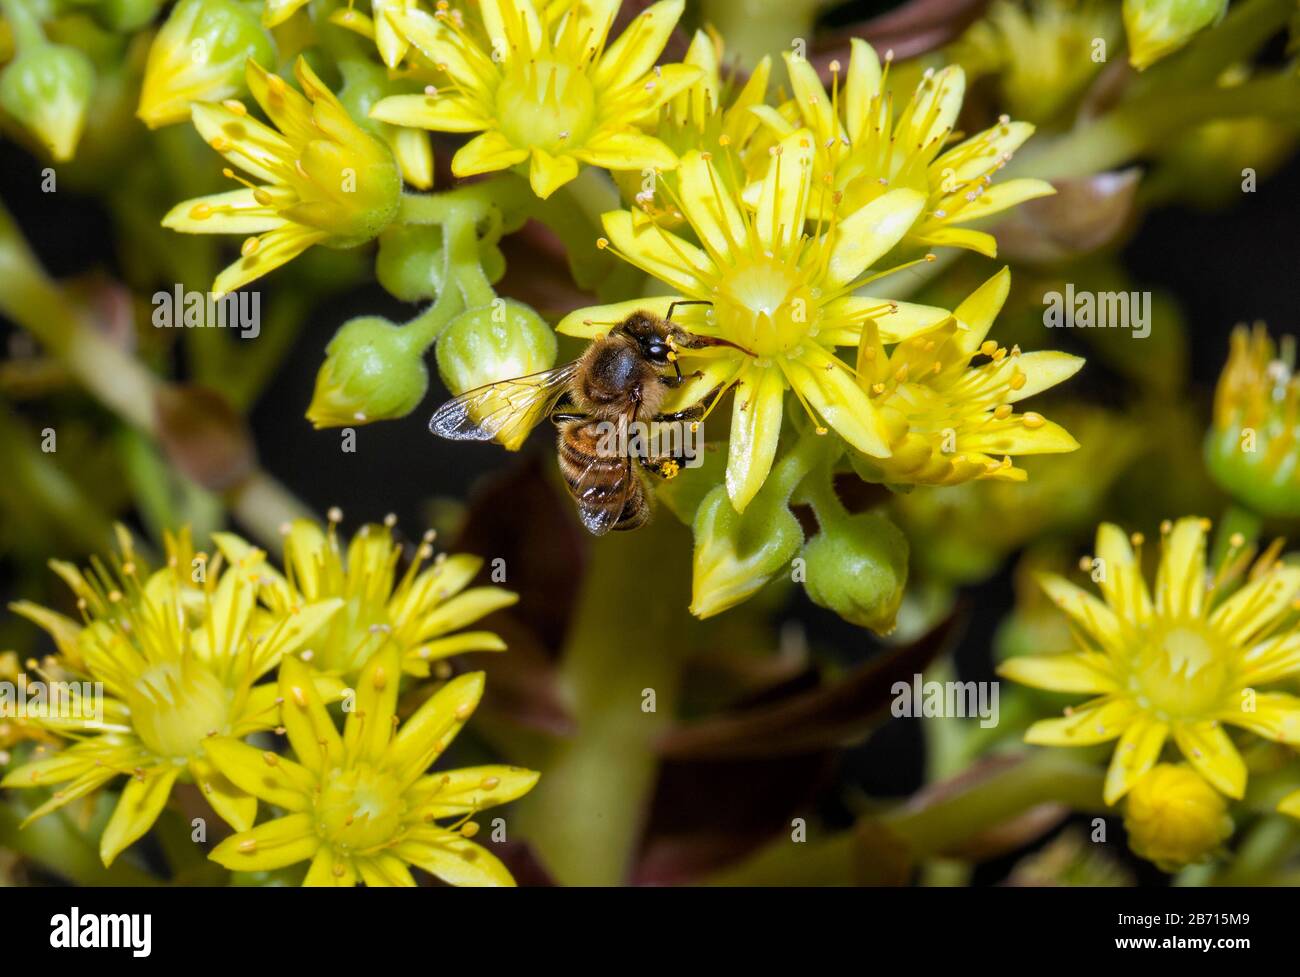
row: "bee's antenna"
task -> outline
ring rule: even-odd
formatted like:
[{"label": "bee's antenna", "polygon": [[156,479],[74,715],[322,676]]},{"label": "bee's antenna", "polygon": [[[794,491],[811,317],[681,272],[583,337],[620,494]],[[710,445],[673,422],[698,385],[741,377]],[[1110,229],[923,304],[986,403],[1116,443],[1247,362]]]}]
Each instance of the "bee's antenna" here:
[{"label": "bee's antenna", "polygon": [[690,334],[688,339],[679,339],[677,344],[690,349],[715,346],[722,346],[736,349],[753,358],[756,354],[742,346],[731,341],[717,337],[713,337]]}]

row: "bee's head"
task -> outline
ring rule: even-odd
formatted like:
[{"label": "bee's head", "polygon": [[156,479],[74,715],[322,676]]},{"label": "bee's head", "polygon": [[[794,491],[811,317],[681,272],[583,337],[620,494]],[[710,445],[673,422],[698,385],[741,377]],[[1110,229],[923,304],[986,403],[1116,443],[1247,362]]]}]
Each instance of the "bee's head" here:
[{"label": "bee's head", "polygon": [[642,356],[648,361],[657,365],[665,365],[672,361],[674,354],[673,332],[681,332],[663,320],[645,313],[638,312],[631,315],[621,325],[621,331],[628,337],[635,342]]}]

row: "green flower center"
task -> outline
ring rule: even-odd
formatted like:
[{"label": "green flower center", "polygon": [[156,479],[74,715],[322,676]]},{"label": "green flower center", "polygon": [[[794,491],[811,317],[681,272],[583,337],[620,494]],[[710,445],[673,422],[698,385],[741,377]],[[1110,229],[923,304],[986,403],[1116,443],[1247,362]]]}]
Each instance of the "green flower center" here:
[{"label": "green flower center", "polygon": [[394,838],[399,828],[405,808],[400,785],[389,775],[364,764],[348,769],[333,769],[326,778],[326,783],[316,807],[317,829],[321,836],[341,849],[363,851],[382,845]]},{"label": "green flower center", "polygon": [[392,631],[385,606],[362,596],[353,596],[348,599],[327,625],[323,634],[313,641],[316,666],[320,669],[344,675],[355,674],[390,638]]},{"label": "green flower center", "polygon": [[720,334],[762,357],[783,357],[813,334],[819,311],[816,293],[804,283],[802,277],[786,263],[775,258],[765,257],[738,265],[728,272],[719,287],[714,304]]},{"label": "green flower center", "polygon": [[544,59],[511,66],[496,93],[497,115],[502,133],[516,147],[539,147],[554,156],[569,147],[582,145],[596,120],[596,93],[590,81],[583,72],[568,64]]},{"label": "green flower center", "polygon": [[135,731],[144,745],[156,755],[178,759],[188,758],[200,752],[203,740],[213,733],[227,733],[232,694],[217,677],[200,664],[165,663],[153,666],[142,673],[126,695]]},{"label": "green flower center", "polygon": [[1140,707],[1154,711],[1162,720],[1207,719],[1224,706],[1225,699],[1231,690],[1231,653],[1216,635],[1199,625],[1181,622],[1158,624],[1148,631],[1130,666],[1129,687]]}]

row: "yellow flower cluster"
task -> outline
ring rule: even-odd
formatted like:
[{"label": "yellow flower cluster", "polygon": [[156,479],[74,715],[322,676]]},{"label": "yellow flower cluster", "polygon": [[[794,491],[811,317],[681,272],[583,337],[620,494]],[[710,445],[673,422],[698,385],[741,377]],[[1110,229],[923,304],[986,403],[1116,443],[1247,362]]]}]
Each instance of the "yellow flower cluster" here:
[{"label": "yellow flower cluster", "polygon": [[[103,688],[93,712],[46,709],[26,721],[50,741],[36,747],[36,758],[9,771],[0,787],[54,789],[27,818],[27,823],[125,779],[99,845],[106,866],[153,827],[179,784],[194,784],[216,813],[239,833],[213,851],[212,858],[235,869],[271,869],[311,859],[306,884],[412,884],[406,864],[414,864],[454,884],[512,884],[510,874],[489,851],[470,841],[474,812],[525,794],[538,775],[517,768],[497,766],[427,772],[471,714],[483,690],[483,673],[464,674],[440,685],[400,730],[395,730],[395,702],[404,673],[428,676],[429,662],[463,650],[503,650],[501,641],[489,633],[446,633],[514,600],[514,595],[494,588],[464,589],[479,567],[473,557],[447,556],[420,571],[432,548],[426,540],[400,581],[394,573],[402,553],[387,531],[373,526],[359,534],[344,555],[334,532],[301,520],[289,528],[288,576],[273,568],[263,552],[232,535],[219,534],[217,556],[193,551],[187,532],[167,540],[167,565],[151,573],[124,531],[110,569],[98,561],[88,573],[61,562],[53,566],[74,591],[83,621],[23,602],[13,608],[49,631],[60,651],[38,674],[46,683],[57,672]],[[286,733],[298,761],[244,744],[245,737],[274,730]],[[292,813],[254,828],[259,799]],[[338,703],[348,720],[340,737],[325,703]],[[359,674],[355,691],[342,681]],[[452,829],[434,822],[456,818]]]}]

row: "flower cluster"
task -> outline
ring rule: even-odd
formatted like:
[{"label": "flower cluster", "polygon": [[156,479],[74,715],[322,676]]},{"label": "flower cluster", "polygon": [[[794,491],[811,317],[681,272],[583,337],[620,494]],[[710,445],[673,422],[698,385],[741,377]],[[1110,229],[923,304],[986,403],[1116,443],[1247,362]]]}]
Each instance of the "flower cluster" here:
[{"label": "flower cluster", "polygon": [[[488,851],[466,840],[472,831],[462,820],[458,836],[432,823],[518,797],[532,787],[537,775],[510,766],[427,773],[483,693],[483,674],[461,675],[438,688],[390,745],[396,699],[404,673],[429,676],[429,662],[466,650],[504,650],[499,638],[483,633],[446,633],[515,598],[494,588],[471,589],[454,598],[479,569],[476,558],[442,555],[431,568],[418,572],[432,549],[425,541],[399,584],[393,577],[402,552],[386,532],[370,526],[353,540],[345,570],[335,532],[301,520],[289,529],[288,577],[279,574],[262,551],[229,534],[219,535],[217,556],[193,551],[188,533],[168,538],[166,566],[150,572],[126,531],[119,532],[121,553],[85,572],[58,562],[53,567],[74,591],[83,622],[25,602],[14,609],[47,629],[60,650],[36,675],[80,677],[104,690],[93,720],[48,709],[26,721],[46,735],[35,759],[9,770],[0,787],[54,789],[27,817],[27,823],[126,779],[99,842],[106,867],[155,825],[179,784],[193,784],[216,813],[239,833],[211,856],[236,869],[281,867],[328,849],[307,875],[307,884],[411,884],[409,873],[391,863],[401,858],[455,884],[509,884],[510,874]],[[271,835],[283,834],[280,820],[254,829],[258,798],[293,812],[317,808],[305,836],[267,852]],[[243,741],[271,729],[284,732],[304,766]],[[342,702],[349,721],[340,740],[324,702]],[[331,733],[339,748],[326,767],[320,751]],[[360,674],[356,692],[339,679]],[[257,758],[257,774],[248,774],[248,754]],[[285,799],[290,785],[303,797]],[[408,832],[397,823],[420,821]]]}]

